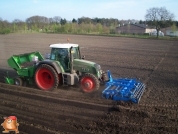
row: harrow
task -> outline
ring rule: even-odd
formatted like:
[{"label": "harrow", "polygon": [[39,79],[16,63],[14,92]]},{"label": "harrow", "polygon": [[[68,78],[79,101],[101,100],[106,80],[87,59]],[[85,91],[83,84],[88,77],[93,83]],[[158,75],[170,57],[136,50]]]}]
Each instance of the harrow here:
[{"label": "harrow", "polygon": [[105,99],[110,99],[114,101],[119,101],[130,102],[128,101],[135,103],[139,103],[141,97],[145,89],[145,84],[142,83],[136,79],[132,79],[124,78],[113,79],[111,74],[109,70],[107,72],[109,79],[109,81],[105,83],[106,88],[102,91],[102,97],[107,98]]}]

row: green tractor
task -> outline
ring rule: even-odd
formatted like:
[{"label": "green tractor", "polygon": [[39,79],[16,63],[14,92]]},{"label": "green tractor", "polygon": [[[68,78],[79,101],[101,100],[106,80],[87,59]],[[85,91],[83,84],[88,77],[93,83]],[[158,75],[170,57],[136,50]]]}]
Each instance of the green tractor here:
[{"label": "green tractor", "polygon": [[65,44],[50,44],[51,52],[49,55],[46,59],[38,52],[27,53],[19,55],[14,55],[8,59],[8,63],[10,67],[14,69],[17,73],[19,77],[13,78],[11,78],[7,76],[5,79],[7,84],[13,84],[22,86],[27,84],[25,83],[33,83],[35,82],[38,87],[42,90],[46,91],[51,90],[57,88],[59,84],[66,85],[80,85],[81,89],[85,92],[91,92],[99,89],[100,87],[100,83],[103,82],[108,81],[108,77],[106,73],[102,71],[100,65],[96,63],[89,61],[83,59],[85,58],[81,56],[80,49],[78,44],[65,43]]}]

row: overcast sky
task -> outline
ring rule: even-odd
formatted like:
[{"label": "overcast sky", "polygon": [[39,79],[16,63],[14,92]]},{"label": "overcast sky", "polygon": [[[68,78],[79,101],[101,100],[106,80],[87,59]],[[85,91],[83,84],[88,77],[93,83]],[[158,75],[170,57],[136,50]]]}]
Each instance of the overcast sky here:
[{"label": "overcast sky", "polygon": [[147,8],[148,9],[154,7],[164,7],[168,10],[175,15],[175,20],[178,20],[178,0],[0,0],[0,18],[4,20],[12,21],[15,19],[19,19],[23,21],[24,21],[28,18],[35,15],[44,16],[50,18],[50,17],[59,16],[66,19],[70,21],[74,18],[77,19],[83,17],[96,18],[94,17],[103,18],[115,18],[120,20],[124,19],[124,20],[128,19],[145,20],[144,16],[145,16]]}]

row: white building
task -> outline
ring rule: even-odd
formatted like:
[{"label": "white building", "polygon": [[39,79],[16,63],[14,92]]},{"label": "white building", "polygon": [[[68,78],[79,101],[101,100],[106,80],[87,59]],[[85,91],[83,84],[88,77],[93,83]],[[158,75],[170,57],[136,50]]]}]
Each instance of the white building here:
[{"label": "white building", "polygon": [[[151,34],[149,35],[153,36],[157,36],[157,31],[155,30],[149,33]],[[159,36],[164,36],[164,33],[160,31],[159,32]]]},{"label": "white building", "polygon": [[178,36],[178,31],[167,30],[166,33],[167,36]]}]

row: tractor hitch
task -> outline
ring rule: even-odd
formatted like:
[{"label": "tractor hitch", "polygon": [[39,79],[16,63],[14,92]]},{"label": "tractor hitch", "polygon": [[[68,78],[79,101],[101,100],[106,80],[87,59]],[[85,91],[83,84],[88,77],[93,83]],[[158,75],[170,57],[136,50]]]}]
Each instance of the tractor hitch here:
[{"label": "tractor hitch", "polygon": [[8,70],[6,73],[7,76],[3,78],[5,78],[5,83],[13,85],[14,83],[14,79],[10,77],[9,78]]}]

